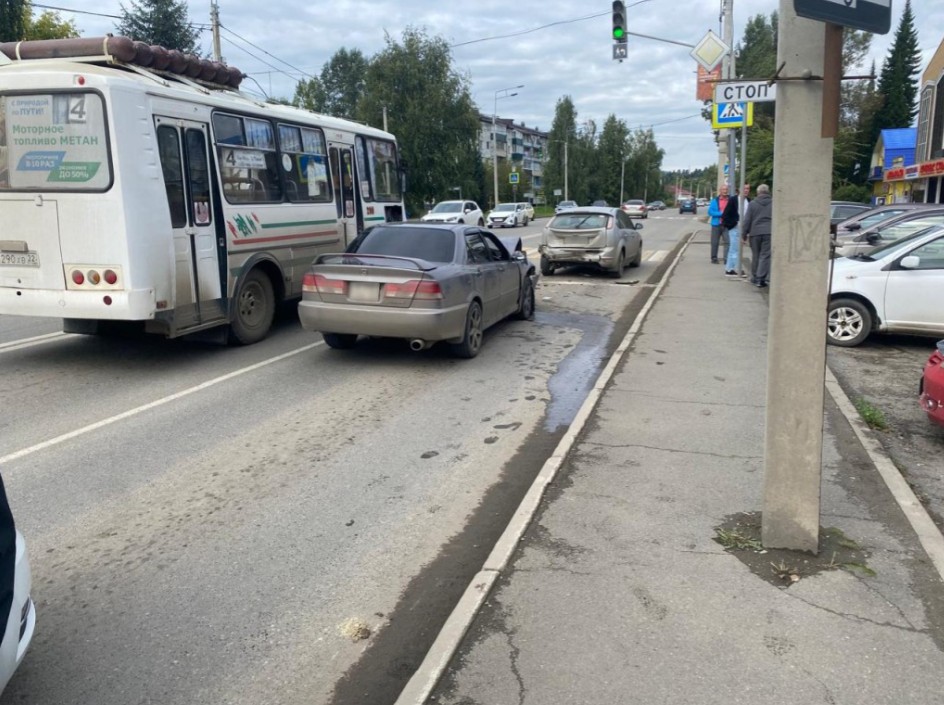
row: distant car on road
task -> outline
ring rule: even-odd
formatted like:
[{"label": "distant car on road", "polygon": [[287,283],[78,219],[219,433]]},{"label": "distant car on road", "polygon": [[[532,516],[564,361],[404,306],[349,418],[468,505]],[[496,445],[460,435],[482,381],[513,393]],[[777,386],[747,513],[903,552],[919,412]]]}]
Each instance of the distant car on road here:
[{"label": "distant car on road", "polygon": [[936,349],[926,363],[919,385],[919,400],[922,407],[927,413],[928,419],[944,428],[944,339],[937,342]]},{"label": "distant car on road", "polygon": [[461,224],[466,223],[484,225],[484,216],[478,205],[474,201],[453,200],[451,201],[442,201],[436,204],[431,211],[421,218],[421,222],[457,223]]},{"label": "distant car on road", "polygon": [[449,342],[458,357],[474,358],[481,349],[485,329],[510,315],[526,321],[534,317],[536,272],[523,250],[520,238],[498,238],[495,234],[475,226],[404,223],[378,225],[358,237],[344,253],[320,255],[304,277],[302,299],[297,310],[304,330],[321,332],[328,347],[346,349],[354,346],[359,335],[408,339],[412,350],[422,350],[439,341]]},{"label": "distant car on road", "polygon": [[609,207],[606,201],[604,200],[596,200],[592,202],[591,207],[602,207],[604,208]]},{"label": "distant car on road", "polygon": [[647,218],[648,216],[648,208],[644,202],[644,201],[637,199],[633,199],[625,201],[621,207],[624,213],[630,217]]},{"label": "distant car on road", "polygon": [[566,200],[560,202],[555,208],[555,214],[558,214],[564,211],[569,210],[576,208],[578,204],[574,201],[570,200]]},{"label": "distant car on road", "polygon": [[660,211],[665,209],[666,206],[664,202],[660,200],[650,202],[646,207],[650,210],[656,210]]},{"label": "distant car on road", "polygon": [[699,207],[708,207],[709,203],[710,202],[706,199],[702,198],[698,198],[697,200],[696,198],[696,206]]},{"label": "distant car on road", "polygon": [[834,259],[827,324],[827,343],[850,348],[859,345],[874,331],[918,335],[944,336],[944,307],[940,304],[944,283],[944,225],[924,230],[903,239],[888,243],[867,254],[860,254],[853,258]]},{"label": "distant car on road", "polygon": [[582,207],[556,215],[544,228],[539,249],[541,254],[540,265],[542,274],[551,276],[558,267],[569,265],[594,265],[619,277],[627,264],[633,268],[641,264],[643,242],[639,231],[643,226],[632,221],[620,208]]},{"label": "distant car on road", "polygon": [[520,224],[526,226],[533,217],[533,208],[530,209],[530,218],[529,215],[528,205],[524,203],[503,203],[498,205],[490,211],[486,219],[487,226],[490,228],[497,227],[515,227]]},{"label": "distant car on road", "polygon": [[684,198],[679,201],[679,213],[682,214],[687,212],[697,214],[697,204],[695,198]]}]

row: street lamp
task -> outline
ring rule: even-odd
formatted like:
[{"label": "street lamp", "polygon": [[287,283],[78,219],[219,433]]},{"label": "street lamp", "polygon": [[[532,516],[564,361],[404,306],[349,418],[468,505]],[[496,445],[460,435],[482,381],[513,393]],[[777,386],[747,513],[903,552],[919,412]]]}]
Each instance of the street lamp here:
[{"label": "street lamp", "polygon": [[[497,151],[497,135],[496,130],[497,108],[497,103],[500,98],[507,98],[516,96],[518,92],[512,93],[507,93],[510,91],[523,88],[524,84],[516,86],[500,89],[495,92],[494,106],[492,122],[493,152],[493,168],[494,190],[494,206],[497,206],[499,202],[498,192]],[[505,95],[498,95],[503,93]]]}]

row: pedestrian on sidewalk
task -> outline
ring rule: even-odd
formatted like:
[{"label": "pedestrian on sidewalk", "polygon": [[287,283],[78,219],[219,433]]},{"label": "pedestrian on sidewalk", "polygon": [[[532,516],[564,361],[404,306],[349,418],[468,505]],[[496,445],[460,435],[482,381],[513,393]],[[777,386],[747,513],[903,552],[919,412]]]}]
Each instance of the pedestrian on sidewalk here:
[{"label": "pedestrian on sidewalk", "polygon": [[762,184],[757,187],[757,197],[753,202],[748,210],[742,226],[744,242],[750,244],[752,253],[751,274],[751,283],[760,288],[768,286],[771,251],[772,217],[772,198],[769,191],[769,185]]},{"label": "pedestrian on sidewalk", "polygon": [[738,278],[739,256],[739,240],[738,225],[739,221],[738,198],[728,198],[721,215],[721,224],[723,232],[727,237],[727,248],[725,276],[731,278]]},{"label": "pedestrian on sidewalk", "polygon": [[709,204],[708,214],[710,218],[711,231],[710,244],[710,259],[711,263],[716,264],[720,262],[718,256],[719,244],[724,241],[723,259],[727,258],[728,245],[726,236],[723,230],[721,222],[722,215],[728,202],[728,185],[722,185],[719,192],[713,197]]}]

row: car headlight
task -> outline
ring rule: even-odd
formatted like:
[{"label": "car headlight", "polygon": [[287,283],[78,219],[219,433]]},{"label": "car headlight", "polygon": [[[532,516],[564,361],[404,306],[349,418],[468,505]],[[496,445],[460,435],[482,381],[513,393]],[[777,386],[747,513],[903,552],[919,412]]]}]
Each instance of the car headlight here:
[{"label": "car headlight", "polygon": [[453,216],[446,219],[446,222],[456,222],[458,221],[458,217],[457,216]]}]

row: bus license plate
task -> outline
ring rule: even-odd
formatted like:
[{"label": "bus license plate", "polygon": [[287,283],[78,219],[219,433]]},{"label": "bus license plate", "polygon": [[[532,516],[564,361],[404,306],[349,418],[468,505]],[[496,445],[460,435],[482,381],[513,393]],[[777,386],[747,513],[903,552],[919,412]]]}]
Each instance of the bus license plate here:
[{"label": "bus license plate", "polygon": [[35,252],[24,252],[20,253],[8,252],[0,252],[0,266],[17,266],[40,267],[39,255]]}]

